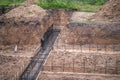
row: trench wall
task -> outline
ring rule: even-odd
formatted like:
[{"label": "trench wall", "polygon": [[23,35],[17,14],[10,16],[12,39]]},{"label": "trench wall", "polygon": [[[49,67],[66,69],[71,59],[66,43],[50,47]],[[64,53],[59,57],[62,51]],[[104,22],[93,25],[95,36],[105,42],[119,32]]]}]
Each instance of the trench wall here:
[{"label": "trench wall", "polygon": [[[40,44],[40,40],[41,38],[47,30],[47,29],[53,25],[55,29],[57,27],[55,26],[60,26],[60,25],[64,26],[66,25],[68,21],[69,11],[63,10],[49,10],[47,11],[40,14],[41,15],[36,14],[36,16],[30,17],[16,17],[18,18],[12,17],[8,18],[4,16],[1,16],[0,19],[0,45],[12,45],[16,44],[21,45],[25,45]],[[39,17],[36,17],[37,16]]]}]

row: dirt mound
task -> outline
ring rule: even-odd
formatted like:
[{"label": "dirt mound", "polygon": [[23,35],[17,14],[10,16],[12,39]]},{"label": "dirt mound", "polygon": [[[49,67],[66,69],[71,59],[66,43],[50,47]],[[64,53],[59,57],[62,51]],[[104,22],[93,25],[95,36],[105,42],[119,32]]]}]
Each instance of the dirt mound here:
[{"label": "dirt mound", "polygon": [[93,18],[95,18],[97,20],[101,20],[115,22],[120,22],[120,0],[111,0],[109,1],[101,8],[99,12],[94,15]]},{"label": "dirt mound", "polygon": [[12,18],[13,17],[18,18],[27,17],[25,18],[30,17],[39,17],[45,15],[45,10],[40,7],[36,5],[31,5],[26,7],[24,6],[20,6],[16,8],[5,14],[5,17],[8,18]]},{"label": "dirt mound", "polygon": [[48,22],[50,21],[47,16],[47,14],[45,10],[36,5],[32,5],[28,6],[20,6],[12,10],[4,15],[3,14],[0,18],[0,44],[4,45],[17,44],[36,44],[40,43],[40,39],[46,30],[52,23]]},{"label": "dirt mound", "polygon": [[[33,26],[33,23],[34,25],[37,23],[36,22],[40,22],[45,15],[46,15],[46,11],[40,7],[36,5],[31,5],[29,6],[20,6],[16,8],[1,16],[0,17],[0,26],[3,25],[7,25],[12,26],[16,25],[19,26],[20,25],[21,26],[25,24],[28,25],[32,25]],[[35,22],[34,24],[33,22],[34,22]]]},{"label": "dirt mound", "polygon": [[22,5],[12,10],[4,15],[3,14],[0,18],[0,45],[13,45],[17,44],[24,45],[28,45],[39,44],[40,42],[41,37],[43,36],[46,31],[47,31],[48,27],[54,26],[58,26],[62,25],[63,26],[67,24],[69,17],[70,14],[71,16],[71,11],[67,10],[49,10],[47,11],[43,9],[36,5],[33,5],[25,6]]}]

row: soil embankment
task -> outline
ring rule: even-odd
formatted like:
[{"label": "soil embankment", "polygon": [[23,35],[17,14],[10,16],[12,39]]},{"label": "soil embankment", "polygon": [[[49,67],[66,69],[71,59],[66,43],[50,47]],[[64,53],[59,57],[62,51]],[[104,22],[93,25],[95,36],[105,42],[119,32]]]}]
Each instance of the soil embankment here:
[{"label": "soil embankment", "polygon": [[[19,64],[19,62],[18,62],[14,63],[8,62],[7,63],[7,68],[6,66],[3,65],[7,62],[3,62],[4,63],[0,65],[0,68],[6,67],[5,69],[2,70],[0,75],[3,75],[3,77],[0,76],[2,80],[3,79],[15,79],[19,77],[24,70],[25,68],[28,64],[26,61],[30,61],[31,59],[36,53],[39,46],[37,45],[41,44],[40,41],[41,37],[42,37],[49,27],[53,26],[55,28],[60,28],[55,26],[63,26],[67,24],[69,16],[70,15],[68,10],[61,10],[63,9],[57,10],[49,10],[47,11],[43,9],[36,5],[32,4],[29,5],[22,5],[16,8],[1,16],[0,17],[0,55],[5,57],[5,61],[9,56],[13,56],[9,59],[13,58],[17,58],[20,62],[24,64]],[[18,47],[18,51],[16,52],[14,52],[14,48],[16,44]],[[14,72],[13,74],[13,71],[18,71],[18,68],[20,68],[19,70],[22,72]],[[22,60],[20,60],[25,58],[25,61]],[[10,67],[12,71],[10,71],[9,71]],[[0,57],[1,60],[3,58],[1,57]],[[18,57],[19,57],[21,58],[19,59]],[[15,66],[16,68],[13,67]],[[7,72],[8,70],[9,72]],[[20,70],[21,69],[23,70]],[[11,73],[12,72],[12,75]]]},{"label": "soil embankment", "polygon": [[[2,16],[1,15],[0,25],[1,29],[0,27],[0,34],[1,38],[0,40],[0,44],[4,45],[21,44],[27,45],[28,44],[38,43],[40,40],[40,36],[44,33],[46,29],[44,29],[50,26],[50,25],[49,21],[51,21],[43,16],[47,15],[46,11],[39,7],[35,5],[30,5],[32,6],[23,7],[25,6],[20,6],[16,8]],[[46,20],[46,21],[45,23],[44,21]],[[45,25],[47,23],[46,27]],[[44,28],[43,26],[44,24]]]},{"label": "soil embankment", "polygon": [[52,26],[52,25],[56,27],[57,26],[65,26],[67,24],[69,17],[70,14],[71,16],[71,11],[67,10],[61,10],[63,9],[57,10],[49,10],[47,11],[43,9],[36,5],[31,5],[27,6],[20,6],[12,10],[4,15],[3,14],[0,18],[0,45],[16,45],[14,44],[20,45],[24,45],[39,44],[40,42],[41,37],[43,36],[46,31],[47,31],[48,27]]},{"label": "soil embankment", "polygon": [[110,0],[99,10],[100,11],[96,13],[93,17],[95,20],[100,21],[105,21],[116,22],[120,22],[120,0]]},{"label": "soil embankment", "polygon": [[120,44],[120,26],[119,28],[120,24],[118,23],[105,24],[95,23],[71,23],[67,25],[69,26],[68,27],[66,33],[66,39],[69,44],[82,44],[80,45],[87,44],[99,44],[103,45],[114,44]]}]

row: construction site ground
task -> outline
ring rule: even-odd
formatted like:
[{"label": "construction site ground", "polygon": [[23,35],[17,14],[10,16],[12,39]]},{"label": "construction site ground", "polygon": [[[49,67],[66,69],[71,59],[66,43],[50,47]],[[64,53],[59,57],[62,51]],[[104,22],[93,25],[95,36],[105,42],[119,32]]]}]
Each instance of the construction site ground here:
[{"label": "construction site ground", "polygon": [[[59,35],[53,47],[53,49],[50,53],[44,65],[44,70],[40,75],[38,80],[119,80],[120,78],[120,62],[119,64],[120,58],[120,46],[119,44],[113,45],[108,45],[105,47],[104,45],[90,44],[80,45],[68,44],[66,39],[64,38],[66,37],[64,27],[63,29]],[[36,54],[36,51],[41,47],[38,45],[26,45],[28,46],[20,47],[18,45],[18,51],[16,52],[14,52],[14,47],[16,46],[1,46],[0,55],[0,79],[3,80],[8,80],[14,76],[18,80],[20,76],[23,72],[27,66],[30,62],[31,58]],[[84,22],[89,21],[89,18],[96,13],[77,12],[72,13],[74,14],[71,19],[71,22]],[[108,60],[107,64],[108,68],[104,68],[106,67],[106,60]],[[84,63],[84,59],[86,59],[85,61],[88,63]],[[116,59],[119,62],[117,63],[116,64]],[[113,46],[115,47],[113,50]],[[96,65],[94,65],[95,63],[96,61]],[[99,66],[96,68],[94,67]],[[94,58],[95,56],[95,60]]]},{"label": "construction site ground", "polygon": [[26,68],[30,62],[32,58],[36,53],[39,47],[39,45],[28,45],[30,46],[26,46],[20,47],[18,45],[18,51],[16,52],[14,52],[14,47],[16,46],[5,46],[1,47],[0,54],[0,80],[19,80],[19,78]]}]

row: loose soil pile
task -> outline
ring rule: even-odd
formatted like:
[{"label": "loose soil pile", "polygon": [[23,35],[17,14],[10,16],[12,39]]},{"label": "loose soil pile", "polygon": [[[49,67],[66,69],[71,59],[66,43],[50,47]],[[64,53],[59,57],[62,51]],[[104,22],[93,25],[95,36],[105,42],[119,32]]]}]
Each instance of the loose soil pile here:
[{"label": "loose soil pile", "polygon": [[111,0],[109,1],[101,8],[99,12],[95,14],[96,15],[92,17],[95,18],[97,20],[102,20],[114,22],[120,22],[120,0]]},{"label": "loose soil pile", "polygon": [[[24,24],[28,22],[31,22],[37,20],[41,21],[41,20],[45,15],[46,14],[45,10],[40,7],[36,5],[32,5],[28,6],[20,6],[10,11],[3,16],[0,17],[1,19],[0,20],[1,24],[3,22],[9,25],[10,25],[11,22],[12,27],[15,23],[16,24],[21,22],[23,24]],[[13,22],[14,24],[12,24]],[[9,20],[6,20],[7,19]],[[5,22],[6,21],[8,22]]]},{"label": "loose soil pile", "polygon": [[40,39],[43,35],[47,29],[52,23],[52,22],[50,23],[51,20],[48,19],[47,14],[45,10],[36,5],[32,5],[28,6],[20,6],[12,10],[4,15],[3,14],[0,18],[0,44],[3,45],[11,45],[18,44],[23,45],[38,44],[40,43]]},{"label": "loose soil pile", "polygon": [[47,31],[48,27],[52,26],[52,25],[56,27],[57,26],[65,26],[67,23],[69,19],[69,15],[71,15],[71,11],[67,10],[61,10],[63,9],[57,10],[52,10],[46,11],[39,7],[40,6],[35,5],[31,5],[29,6],[20,6],[14,9],[1,17],[0,22],[0,37],[1,35],[0,40],[0,44],[3,45],[12,45],[17,44],[24,45],[39,44],[40,42],[41,37],[43,36],[46,31]]}]

